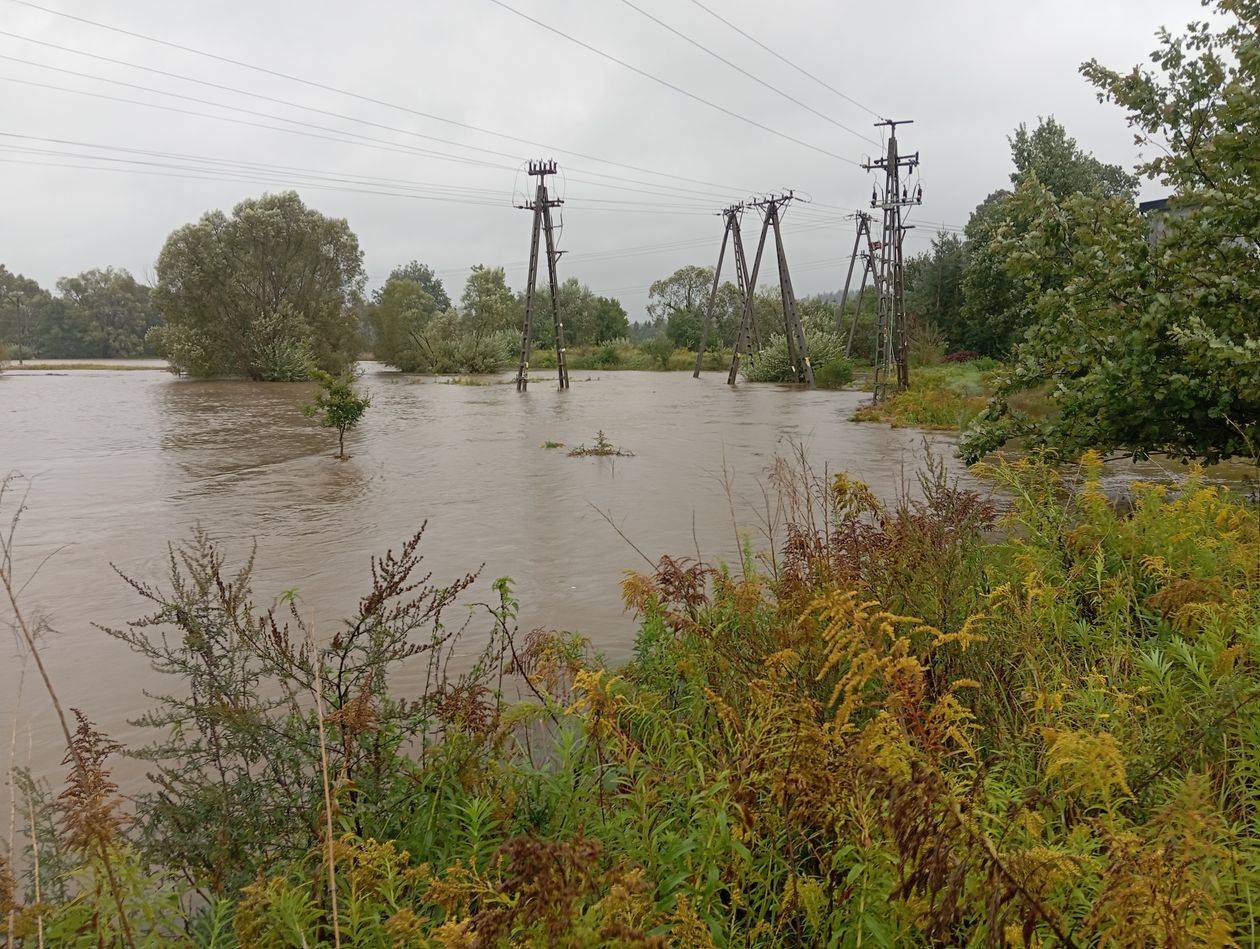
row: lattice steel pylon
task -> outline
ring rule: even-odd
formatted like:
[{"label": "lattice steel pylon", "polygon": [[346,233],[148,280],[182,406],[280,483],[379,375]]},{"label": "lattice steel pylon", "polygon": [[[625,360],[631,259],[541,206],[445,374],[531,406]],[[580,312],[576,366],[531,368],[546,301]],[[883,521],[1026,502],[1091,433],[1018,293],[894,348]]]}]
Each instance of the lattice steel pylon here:
[{"label": "lattice steel pylon", "polygon": [[517,206],[533,212],[532,232],[519,367],[516,379],[516,391],[525,391],[528,384],[529,357],[532,343],[533,313],[535,303],[540,236],[545,240],[551,309],[553,317],[559,388],[566,391],[569,387],[563,329],[558,307],[558,285],[556,263],[561,252],[556,249],[551,209],[563,205],[563,199],[550,197],[546,183],[547,176],[557,174],[556,161],[529,162],[528,174],[538,178],[534,199]]},{"label": "lattice steel pylon", "polygon": [[728,384],[735,384],[738,372],[741,352],[748,351],[753,335],[756,331],[754,315],[756,282],[767,237],[772,229],[774,234],[789,363],[797,382],[814,387],[814,375],[791,281],[782,238],[780,209],[795,199],[793,192],[787,192],[748,202],[748,206],[757,208],[763,213],[763,223],[752,270],[749,276],[744,301],[744,310],[728,377]]},{"label": "lattice steel pylon", "polygon": [[[741,317],[744,311],[748,285],[747,262],[739,223],[745,206],[740,203],[732,205],[720,212],[725,219],[725,227],[718,259],[701,333],[693,377],[699,378],[715,309],[728,242],[732,244],[739,295]],[[751,345],[748,354],[751,359]]]},{"label": "lattice steel pylon", "polygon": [[891,388],[901,389],[909,386],[908,339],[904,301],[904,270],[902,249],[905,231],[909,229],[902,221],[902,208],[922,203],[921,185],[912,196],[901,178],[901,169],[912,170],[919,165],[919,154],[901,156],[895,131],[898,125],[908,124],[913,120],[885,120],[874,124],[891,128],[885,156],[862,165],[867,170],[882,170],[885,174],[883,191],[877,183],[872,194],[871,207],[882,210],[881,240],[871,247],[880,254],[875,270],[875,280],[878,297],[878,319],[873,393],[875,402],[885,401]]}]

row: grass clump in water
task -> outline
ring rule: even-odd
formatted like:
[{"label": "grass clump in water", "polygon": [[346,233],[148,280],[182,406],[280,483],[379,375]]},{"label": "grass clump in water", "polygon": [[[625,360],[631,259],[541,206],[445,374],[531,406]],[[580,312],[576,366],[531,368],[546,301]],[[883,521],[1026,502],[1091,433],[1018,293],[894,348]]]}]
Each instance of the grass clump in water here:
[{"label": "grass clump in water", "polygon": [[624,457],[633,456],[633,452],[619,448],[609,441],[602,430],[598,430],[594,444],[588,447],[583,444],[570,450],[567,454],[571,457],[602,456],[619,456]]}]

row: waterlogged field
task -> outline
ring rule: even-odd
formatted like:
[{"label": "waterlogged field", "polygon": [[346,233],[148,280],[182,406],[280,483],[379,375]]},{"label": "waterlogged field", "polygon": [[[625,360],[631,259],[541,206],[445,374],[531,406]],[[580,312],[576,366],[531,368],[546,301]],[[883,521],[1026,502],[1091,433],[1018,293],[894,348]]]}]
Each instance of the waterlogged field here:
[{"label": "waterlogged field", "polygon": [[[313,393],[310,386],[180,380],[160,371],[14,370],[0,377],[0,472],[19,472],[0,514],[7,524],[24,492],[26,508],[16,535],[17,575],[32,578],[22,597],[26,610],[48,622],[44,653],[59,691],[118,741],[134,745],[144,737],[126,721],[151,705],[140,690],[153,682],[146,663],[93,625],[118,626],[145,613],[147,606],[112,569],[139,580],[161,581],[167,573],[167,543],[184,541],[198,525],[236,562],[256,548],[255,591],[265,605],[289,590],[323,635],[331,636],[369,587],[369,557],[399,545],[427,520],[423,566],[443,582],[485,566],[467,601],[491,598],[490,580],[509,575],[521,600],[520,626],[580,631],[614,662],[628,657],[636,624],[622,609],[619,586],[624,570],[646,565],[605,516],[648,556],[701,554],[708,561],[737,559],[738,532],[748,532],[754,549],[767,548],[766,521],[784,523],[763,491],[773,461],[801,444],[815,465],[847,469],[890,496],[919,466],[922,434],[847,421],[863,394],[745,385],[729,389],[723,373],[575,373],[569,393],[554,391],[554,381],[536,381],[523,397],[500,377],[475,386],[400,375],[366,363],[363,385],[374,401],[361,427],[348,440],[349,461],[335,461],[336,436],[303,417],[299,407]],[[61,741],[32,670],[13,660],[0,665],[0,694],[23,698],[4,703],[0,734],[10,736],[16,715],[20,754],[41,772],[60,771]],[[598,431],[634,457],[567,457],[569,449],[594,443]],[[473,624],[451,661],[456,670],[481,648],[489,630]],[[140,769],[124,764],[120,773],[133,786]]]},{"label": "waterlogged field", "polygon": [[[2,379],[8,491],[5,512],[25,504],[15,549],[25,612],[40,623],[48,665],[74,735],[70,756],[50,700],[25,660],[5,667],[10,758],[48,780],[45,791],[19,782],[15,803],[40,829],[39,887],[10,884],[0,860],[0,906],[20,944],[107,944],[461,946],[1256,945],[1260,863],[1255,824],[1260,713],[1257,566],[1260,538],[1254,507],[1198,474],[1174,484],[1119,484],[1161,470],[1106,469],[1096,455],[1059,469],[1033,459],[998,460],[975,481],[910,430],[847,421],[860,397],[639,373],[578,377],[567,395],[540,384],[524,396],[495,379],[429,381],[367,368],[374,406],[345,463],[333,460],[333,439],[297,411],[310,387],[180,381],[155,371],[25,374]],[[111,637],[98,627],[157,611],[162,621]],[[146,750],[151,783],[114,743]],[[19,832],[12,851],[22,872],[35,870]],[[253,598],[240,570],[256,548]],[[160,729],[127,725],[147,711]]]}]

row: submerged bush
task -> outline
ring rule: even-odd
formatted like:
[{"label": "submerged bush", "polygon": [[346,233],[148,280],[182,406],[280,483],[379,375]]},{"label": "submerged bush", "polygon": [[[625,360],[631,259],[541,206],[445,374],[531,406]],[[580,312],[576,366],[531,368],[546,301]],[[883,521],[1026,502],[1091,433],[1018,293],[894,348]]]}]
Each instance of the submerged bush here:
[{"label": "submerged bush", "polygon": [[[816,380],[820,371],[829,381],[841,378],[847,373],[849,378],[842,385],[851,380],[853,367],[845,355],[845,340],[837,333],[828,330],[812,329],[806,334],[811,362],[815,369]],[[796,382],[797,376],[788,356],[786,337],[781,334],[771,336],[764,348],[751,360],[744,360],[743,366],[745,376],[749,382]]]}]

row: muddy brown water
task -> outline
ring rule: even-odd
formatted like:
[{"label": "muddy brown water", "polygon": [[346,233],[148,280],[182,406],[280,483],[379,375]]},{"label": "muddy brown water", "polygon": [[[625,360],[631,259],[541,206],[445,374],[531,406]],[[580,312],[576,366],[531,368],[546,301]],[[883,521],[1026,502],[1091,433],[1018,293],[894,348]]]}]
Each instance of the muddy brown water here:
[{"label": "muddy brown water", "polygon": [[[40,369],[0,374],[0,473],[21,472],[0,513],[6,526],[15,510],[18,490],[30,489],[16,536],[17,576],[30,579],[22,595],[23,610],[48,622],[42,653],[64,705],[79,707],[116,741],[135,746],[147,738],[127,721],[151,706],[141,689],[158,683],[144,661],[93,624],[118,626],[145,613],[145,605],[110,567],[141,580],[163,581],[169,542],[180,542],[199,524],[238,562],[257,544],[255,591],[263,604],[292,589],[320,630],[332,630],[369,586],[369,556],[399,545],[426,520],[425,565],[441,583],[484,565],[481,580],[465,600],[492,599],[491,580],[510,575],[521,602],[520,625],[580,631],[613,663],[628,658],[636,626],[621,608],[619,583],[625,570],[645,568],[642,558],[603,518],[601,510],[650,558],[667,553],[733,561],[738,543],[733,520],[764,548],[764,485],[772,462],[801,444],[813,465],[847,470],[890,497],[922,461],[923,433],[847,421],[863,394],[752,385],[726,386],[724,373],[575,373],[568,393],[543,380],[521,395],[510,384],[456,385],[394,373],[368,362],[361,383],[374,401],[361,427],[347,437],[348,461],[335,460],[336,435],[301,415],[300,405],[313,391],[310,386],[179,379],[159,369],[126,371]],[[16,761],[55,779],[64,752],[49,700],[12,639],[0,646],[0,757],[6,764],[16,735]],[[599,429],[633,458],[571,458],[543,442],[591,443]],[[485,637],[485,622],[470,628],[454,661],[476,654]],[[119,773],[126,787],[139,782],[140,767],[123,761]],[[396,680],[402,690],[420,687],[422,669]]]}]

